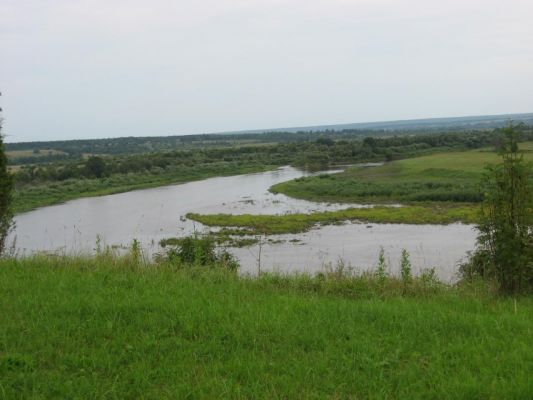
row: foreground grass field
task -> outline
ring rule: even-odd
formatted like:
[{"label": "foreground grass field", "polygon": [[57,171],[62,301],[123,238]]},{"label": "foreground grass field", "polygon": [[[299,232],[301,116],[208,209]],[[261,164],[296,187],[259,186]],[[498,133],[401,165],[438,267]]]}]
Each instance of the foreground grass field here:
[{"label": "foreground grass field", "polygon": [[189,269],[176,270],[169,267],[135,267],[126,259],[89,259],[37,258],[0,261],[0,398],[160,399],[169,398],[245,398],[464,399],[530,399],[533,392],[533,348],[531,340],[533,325],[533,302],[532,298],[509,299],[495,298],[480,289],[431,286],[414,290],[403,296],[392,281],[389,289],[378,290],[375,282],[368,279],[285,277],[265,276],[259,279],[245,279],[222,271]]},{"label": "foreground grass field", "polygon": [[[285,194],[292,197],[318,201],[373,203],[446,201],[459,202],[480,202],[481,194],[478,186],[483,172],[483,168],[486,164],[500,162],[499,157],[495,152],[485,149],[469,151],[442,153],[396,161],[375,168],[351,168],[339,174],[300,178],[295,180],[278,184],[271,188],[272,192]],[[520,143],[520,149],[524,151],[524,159],[533,163],[533,142]]]}]

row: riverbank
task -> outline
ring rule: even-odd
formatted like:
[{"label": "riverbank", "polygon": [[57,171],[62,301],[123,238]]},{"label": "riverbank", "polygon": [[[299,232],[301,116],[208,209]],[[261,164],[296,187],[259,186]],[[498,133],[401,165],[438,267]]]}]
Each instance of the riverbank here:
[{"label": "riverbank", "polygon": [[449,286],[416,280],[407,291],[393,278],[382,285],[369,277],[349,278],[332,274],[314,277],[265,275],[258,279],[244,278],[219,270],[137,264],[131,257],[117,258],[102,256],[90,259],[53,257],[0,261],[0,360],[1,394],[6,398],[172,398],[240,398],[527,398],[532,391],[530,331],[533,326],[533,302],[531,298],[508,299],[495,297],[483,286]]},{"label": "riverbank", "polygon": [[[479,213],[479,203],[482,195],[479,185],[485,165],[499,161],[498,154],[487,149],[480,150],[440,153],[390,162],[380,166],[366,167],[352,167],[341,173],[304,177],[273,185],[269,190],[273,193],[281,193],[293,198],[321,202],[372,204],[377,205],[370,208],[357,208],[328,212],[301,214],[275,215],[231,215],[227,214],[205,215],[190,212],[187,216],[191,219],[206,225],[223,227],[226,234],[277,234],[305,232],[317,225],[326,225],[337,224],[343,221],[358,221],[366,223],[443,224],[459,223],[476,224]],[[533,161],[533,142],[521,143],[525,159]],[[390,207],[401,202],[403,207]]]},{"label": "riverbank", "polygon": [[[488,149],[447,152],[389,162],[382,166],[370,168],[350,168],[339,174],[300,178],[274,185],[270,190],[275,193],[280,193],[296,198],[314,201],[357,203],[415,203],[422,202],[479,203],[482,197],[479,185],[486,164],[500,162],[498,154]],[[524,151],[524,159],[533,163],[533,142],[520,143],[520,149]]]},{"label": "riverbank", "polygon": [[[397,161],[369,168],[353,167],[342,173],[303,177],[273,185],[269,190],[274,193],[281,193],[294,198],[312,201],[390,204],[405,201],[404,207],[377,206],[369,208],[357,208],[328,212],[305,214],[273,215],[231,215],[227,214],[203,215],[189,212],[188,217],[205,225],[223,227],[226,234],[277,234],[305,232],[317,225],[326,225],[337,224],[343,221],[354,221],[378,223],[433,224],[448,224],[458,222],[473,224],[477,222],[481,197],[479,184],[485,165],[498,162],[498,154],[486,149],[472,151],[441,153]],[[525,159],[533,161],[533,142],[521,143]]]},{"label": "riverbank", "polygon": [[189,167],[183,167],[172,171],[157,173],[146,173],[122,174],[100,179],[77,179],[39,185],[24,186],[17,189],[14,194],[13,211],[18,214],[41,207],[53,205],[80,198],[95,197],[131,191],[184,183],[215,177],[220,177],[268,171],[278,168],[278,166],[252,163],[240,163],[223,162]]}]

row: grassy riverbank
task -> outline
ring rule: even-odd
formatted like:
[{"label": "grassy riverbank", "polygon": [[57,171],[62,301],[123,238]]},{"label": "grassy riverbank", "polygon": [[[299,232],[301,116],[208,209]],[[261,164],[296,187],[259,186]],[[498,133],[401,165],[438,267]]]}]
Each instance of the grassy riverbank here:
[{"label": "grassy riverbank", "polygon": [[533,302],[531,298],[507,299],[493,297],[480,287],[414,286],[406,295],[393,279],[381,287],[371,278],[265,276],[259,279],[245,279],[223,271],[173,268],[161,266],[134,267],[131,260],[109,258],[77,259],[42,258],[0,261],[0,397],[5,398],[324,398],[527,398],[533,392],[531,330],[533,326]]},{"label": "grassy riverbank", "polygon": [[[391,162],[379,167],[363,168],[355,167],[338,174],[327,174],[310,177],[304,177],[274,185],[270,190],[275,193],[282,193],[292,197],[318,201],[388,204],[401,202],[407,204],[401,208],[379,206],[371,208],[357,208],[337,211],[306,214],[272,215],[235,215],[221,214],[213,215],[187,214],[189,218],[208,226],[223,226],[225,234],[279,234],[304,232],[317,225],[337,224],[343,221],[356,221],[376,223],[437,224],[447,224],[456,222],[476,223],[478,216],[478,202],[482,199],[479,184],[485,164],[499,162],[499,157],[494,151],[483,150],[441,153]],[[526,161],[533,161],[533,141],[520,144]]]},{"label": "grassy riverbank", "polygon": [[476,223],[478,208],[473,205],[452,205],[443,203],[439,204],[397,207],[352,208],[344,210],[306,214],[268,215],[254,215],[246,214],[242,215],[220,214],[205,215],[193,213],[188,213],[187,217],[208,226],[216,226],[225,227],[224,233],[231,234],[280,234],[305,232],[317,225],[328,225],[341,223],[345,221],[356,221],[378,223],[436,224],[448,224],[456,222]]},{"label": "grassy riverbank", "polygon": [[[368,168],[351,168],[340,174],[305,177],[275,185],[270,189],[276,193],[282,193],[292,197],[317,201],[376,203],[445,201],[454,202],[480,202],[481,194],[478,186],[485,164],[499,162],[499,157],[495,152],[486,149],[469,151],[441,153],[390,162],[380,167]],[[533,142],[520,143],[525,160],[533,162]]]},{"label": "grassy riverbank", "polygon": [[221,162],[202,165],[197,165],[190,167],[183,167],[160,173],[138,173],[114,175],[104,179],[73,179],[59,182],[36,185],[22,186],[15,191],[14,198],[14,212],[19,213],[29,211],[38,207],[56,204],[83,197],[92,197],[143,189],[158,187],[172,184],[176,184],[220,176],[226,176],[266,171],[277,167],[255,163],[243,163]]}]

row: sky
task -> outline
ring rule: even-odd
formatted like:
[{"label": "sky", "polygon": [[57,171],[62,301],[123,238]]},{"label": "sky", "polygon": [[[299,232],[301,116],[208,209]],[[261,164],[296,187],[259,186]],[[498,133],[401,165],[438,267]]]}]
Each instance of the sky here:
[{"label": "sky", "polygon": [[130,136],[173,135],[285,127],[419,118],[533,112],[533,0],[209,0],[88,0],[0,0],[0,105],[3,109],[4,133],[8,142]]}]

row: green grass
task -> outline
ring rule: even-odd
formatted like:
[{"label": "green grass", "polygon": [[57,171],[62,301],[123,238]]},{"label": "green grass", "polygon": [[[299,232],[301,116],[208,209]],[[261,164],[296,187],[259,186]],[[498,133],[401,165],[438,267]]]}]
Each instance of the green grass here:
[{"label": "green grass", "polygon": [[39,207],[56,204],[83,197],[90,197],[106,195],[173,184],[177,184],[214,177],[234,175],[265,171],[276,167],[251,163],[229,162],[219,162],[210,164],[198,165],[191,167],[183,167],[172,171],[159,174],[148,173],[123,174],[100,179],[82,179],[36,185],[24,186],[16,189],[14,196],[14,203],[13,208],[15,213],[19,213],[29,211]]},{"label": "green grass", "polygon": [[49,149],[43,149],[36,153],[32,150],[14,150],[6,151],[6,156],[10,159],[15,159],[23,157],[27,158],[30,157],[34,157],[36,158],[51,155],[68,155],[68,153],[59,150]]},{"label": "green grass", "polygon": [[126,260],[42,258],[0,261],[0,399],[45,398],[113,399],[244,398],[462,399],[529,399],[533,390],[533,347],[530,342],[533,323],[533,299],[527,298],[511,299],[497,298],[475,288],[439,287],[402,296],[399,291],[387,296],[372,290],[372,280],[268,276],[257,279],[244,279],[222,271],[208,270],[178,270],[167,267],[132,267]]},{"label": "green grass", "polygon": [[429,206],[417,205],[419,206],[391,207],[353,208],[344,210],[306,214],[266,215],[249,215],[213,214],[205,215],[188,212],[187,217],[208,226],[217,226],[226,227],[223,233],[230,234],[255,234],[259,233],[272,234],[298,233],[307,231],[317,225],[328,225],[341,223],[345,221],[357,221],[379,223],[437,224],[448,224],[456,222],[475,223],[478,211],[476,206],[468,205],[433,204]]},{"label": "green grass", "polygon": [[[288,195],[292,197],[318,201],[350,202],[371,203],[446,201],[457,202],[479,202],[481,198],[479,184],[484,165],[499,162],[499,155],[484,148],[483,150],[441,153],[391,162],[380,167],[368,168],[351,168],[339,174],[299,178],[295,180],[274,185],[271,191]],[[526,161],[533,162],[533,141],[520,144]]]}]

